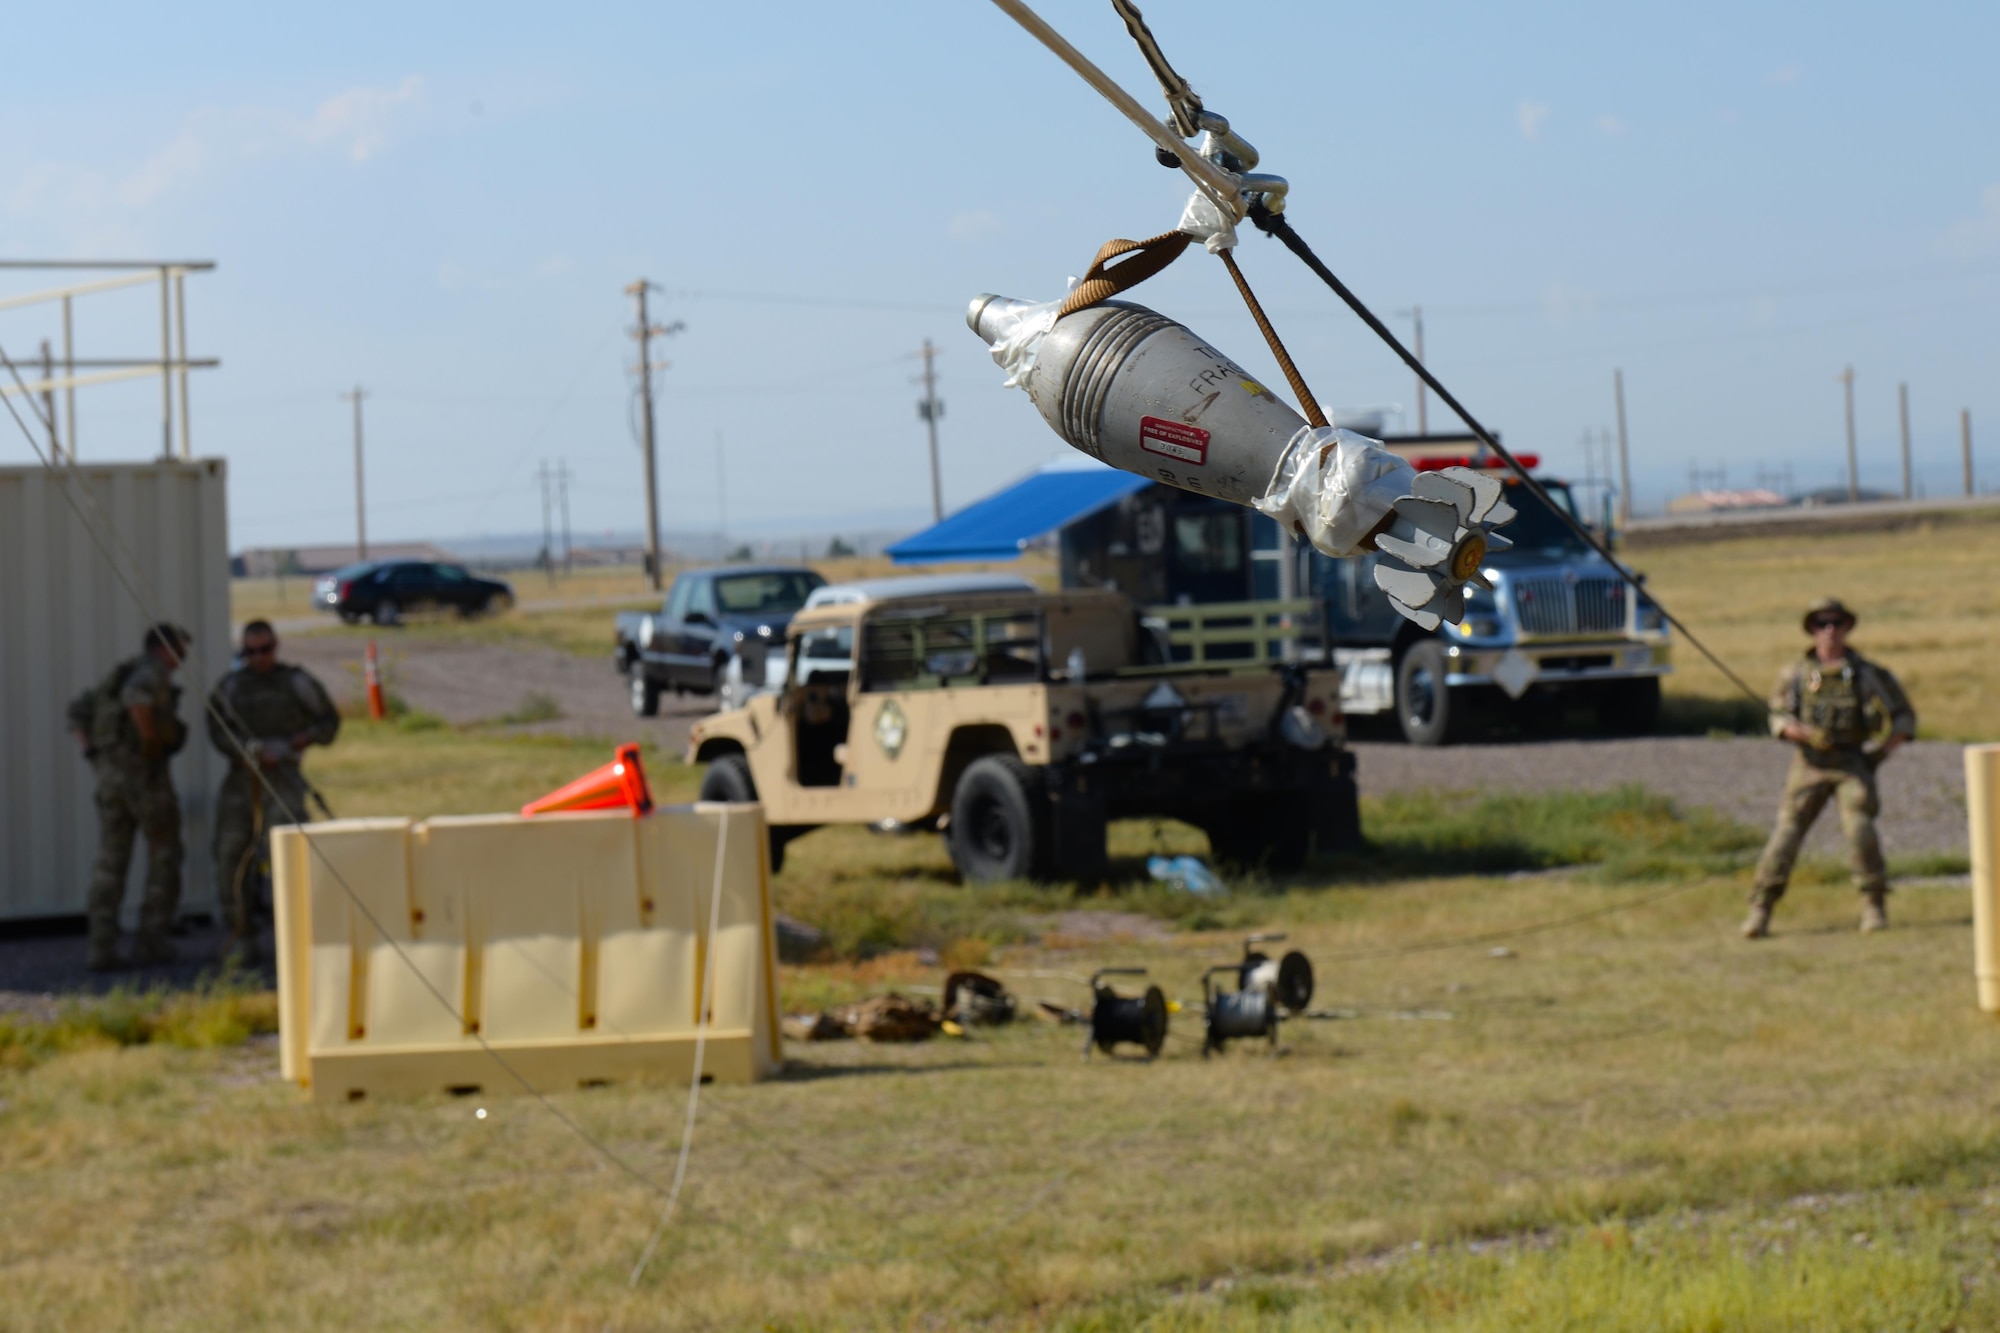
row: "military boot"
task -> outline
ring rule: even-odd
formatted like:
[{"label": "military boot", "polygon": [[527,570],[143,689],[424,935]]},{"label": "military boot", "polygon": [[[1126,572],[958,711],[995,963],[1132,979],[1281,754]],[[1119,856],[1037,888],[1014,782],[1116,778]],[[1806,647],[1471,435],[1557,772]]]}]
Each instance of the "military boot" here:
[{"label": "military boot", "polygon": [[115,919],[103,920],[93,916],[90,922],[88,950],[86,965],[89,970],[99,972],[116,970],[124,965],[117,948],[117,927]]},{"label": "military boot", "polygon": [[178,957],[177,949],[166,935],[142,932],[135,942],[133,961],[141,965],[160,965],[174,963]]},{"label": "military boot", "polygon": [[1864,933],[1886,930],[1889,925],[1886,910],[1886,896],[1879,893],[1865,896],[1858,930]]},{"label": "military boot", "polygon": [[257,936],[232,933],[222,955],[222,965],[229,970],[247,970],[257,968],[262,962],[263,952]]},{"label": "military boot", "polygon": [[1740,929],[1742,936],[1750,941],[1769,937],[1772,914],[1772,907],[1770,903],[1760,900],[1753,903]]}]

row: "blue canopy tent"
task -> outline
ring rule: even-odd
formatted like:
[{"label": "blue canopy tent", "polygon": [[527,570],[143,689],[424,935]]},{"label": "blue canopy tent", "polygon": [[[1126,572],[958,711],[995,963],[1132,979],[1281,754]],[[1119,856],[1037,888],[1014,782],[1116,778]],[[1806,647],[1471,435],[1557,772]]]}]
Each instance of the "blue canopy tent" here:
[{"label": "blue canopy tent", "polygon": [[1152,484],[1149,479],[1096,464],[1082,465],[1066,460],[1038,471],[1009,488],[954,513],[933,526],[885,548],[896,564],[929,564],[978,561],[983,562],[1014,560],[1037,538]]}]

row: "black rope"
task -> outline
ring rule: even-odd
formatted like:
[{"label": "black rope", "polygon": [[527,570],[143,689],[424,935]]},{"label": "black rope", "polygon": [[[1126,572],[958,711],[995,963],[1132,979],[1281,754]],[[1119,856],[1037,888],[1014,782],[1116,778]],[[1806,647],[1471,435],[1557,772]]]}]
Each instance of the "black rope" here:
[{"label": "black rope", "polygon": [[[1638,576],[1564,507],[1557,505],[1515,457],[1448,390],[1341,279],[1325,265],[1282,215],[1268,212],[1259,201],[1251,203],[1248,217],[1258,229],[1282,242],[1335,292],[1467,426],[1473,434],[1514,472],[1525,486],[1596,552],[1635,590],[1644,591]],[[1652,599],[1667,622],[1754,703],[1763,707],[1767,700],[1751,687],[1657,598]]]}]

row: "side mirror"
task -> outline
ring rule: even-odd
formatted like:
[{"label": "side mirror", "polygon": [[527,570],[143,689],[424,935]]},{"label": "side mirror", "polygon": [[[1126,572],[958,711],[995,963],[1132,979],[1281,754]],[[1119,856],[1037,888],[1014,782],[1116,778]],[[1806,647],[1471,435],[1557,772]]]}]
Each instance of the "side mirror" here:
[{"label": "side mirror", "polygon": [[713,623],[711,619],[706,613],[699,611],[689,611],[684,618],[684,623],[691,625],[709,625]]}]

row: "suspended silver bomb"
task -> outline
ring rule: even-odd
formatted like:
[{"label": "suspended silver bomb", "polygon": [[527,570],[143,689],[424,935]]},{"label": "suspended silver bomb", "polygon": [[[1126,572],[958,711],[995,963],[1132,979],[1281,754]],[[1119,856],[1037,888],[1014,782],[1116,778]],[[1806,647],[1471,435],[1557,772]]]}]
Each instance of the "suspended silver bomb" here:
[{"label": "suspended silver bomb", "polygon": [[1376,579],[1400,612],[1428,628],[1463,618],[1462,586],[1477,575],[1488,550],[1507,544],[1490,529],[1512,517],[1496,480],[1461,467],[1423,475],[1373,441],[1349,431],[1312,427],[1240,365],[1177,322],[1133,302],[1109,301],[1058,319],[1058,303],[1038,304],[987,294],[972,301],[967,321],[1057,434],[1076,449],[1114,467],[1179,488],[1257,508],[1334,558],[1380,550]]}]

